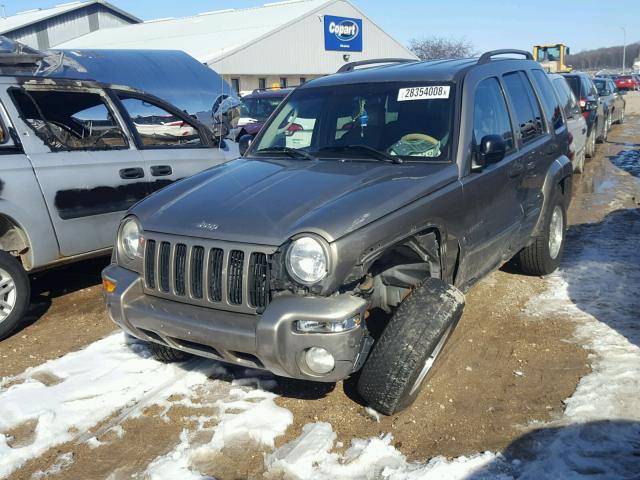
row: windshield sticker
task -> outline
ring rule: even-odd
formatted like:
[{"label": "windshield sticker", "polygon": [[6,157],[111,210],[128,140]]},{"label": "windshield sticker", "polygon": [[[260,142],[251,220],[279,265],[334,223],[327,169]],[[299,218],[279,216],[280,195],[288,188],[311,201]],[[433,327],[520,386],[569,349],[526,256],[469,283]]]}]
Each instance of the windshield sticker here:
[{"label": "windshield sticker", "polygon": [[399,89],[397,101],[423,100],[426,99],[445,99],[449,98],[450,86],[426,86],[424,87],[417,87],[403,88]]}]

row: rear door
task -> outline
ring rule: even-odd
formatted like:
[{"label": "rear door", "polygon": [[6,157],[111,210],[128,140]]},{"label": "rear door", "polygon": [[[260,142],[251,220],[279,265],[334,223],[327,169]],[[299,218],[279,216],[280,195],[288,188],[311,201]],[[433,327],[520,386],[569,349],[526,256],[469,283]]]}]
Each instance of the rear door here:
[{"label": "rear door", "polygon": [[11,88],[9,93],[20,115],[20,134],[31,138],[30,149],[27,153],[46,203],[58,240],[61,256],[70,256],[107,248],[113,245],[118,223],[124,212],[134,203],[148,194],[147,181],[141,157],[135,149],[122,123],[122,119],[103,90],[97,87],[81,87],[76,84],[66,86],[37,84]]},{"label": "rear door", "polygon": [[546,172],[550,135],[546,132],[542,113],[530,81],[524,71],[506,73],[503,78],[507,95],[515,116],[520,153],[519,187],[521,194],[523,214],[523,220],[519,234],[520,242],[529,235],[542,206],[542,196],[540,190]]},{"label": "rear door", "polygon": [[187,114],[176,109],[158,99],[140,94],[117,90],[113,90],[114,99],[118,104],[121,112],[128,122],[144,164],[145,176],[149,178],[149,188],[152,192],[164,187],[175,181],[234,158],[231,141],[216,142],[209,131]]}]

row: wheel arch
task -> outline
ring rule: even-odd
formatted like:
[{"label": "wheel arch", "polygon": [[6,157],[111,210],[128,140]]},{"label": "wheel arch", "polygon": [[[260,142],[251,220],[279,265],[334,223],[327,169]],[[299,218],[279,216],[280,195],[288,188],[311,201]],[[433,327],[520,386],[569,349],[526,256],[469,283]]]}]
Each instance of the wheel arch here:
[{"label": "wheel arch", "polygon": [[4,214],[0,214],[0,250],[3,250],[20,259],[24,266],[27,270],[31,268],[31,262],[29,253],[31,245],[25,229],[11,216]]}]

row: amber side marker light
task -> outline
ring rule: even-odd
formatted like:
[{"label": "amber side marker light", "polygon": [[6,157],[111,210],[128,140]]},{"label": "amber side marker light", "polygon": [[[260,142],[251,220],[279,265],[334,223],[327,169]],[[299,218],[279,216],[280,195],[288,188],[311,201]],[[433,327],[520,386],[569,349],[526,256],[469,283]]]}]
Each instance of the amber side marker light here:
[{"label": "amber side marker light", "polygon": [[103,278],[102,283],[103,287],[108,294],[113,293],[115,290],[117,285],[116,282],[106,278]]}]

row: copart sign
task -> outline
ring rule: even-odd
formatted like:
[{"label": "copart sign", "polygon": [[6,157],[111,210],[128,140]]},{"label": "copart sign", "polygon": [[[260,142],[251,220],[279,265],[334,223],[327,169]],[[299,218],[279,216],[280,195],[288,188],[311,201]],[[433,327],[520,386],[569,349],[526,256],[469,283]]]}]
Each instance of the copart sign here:
[{"label": "copart sign", "polygon": [[349,51],[362,52],[362,20],[355,18],[341,17],[325,15],[324,20],[324,28],[325,50],[332,51]]}]

